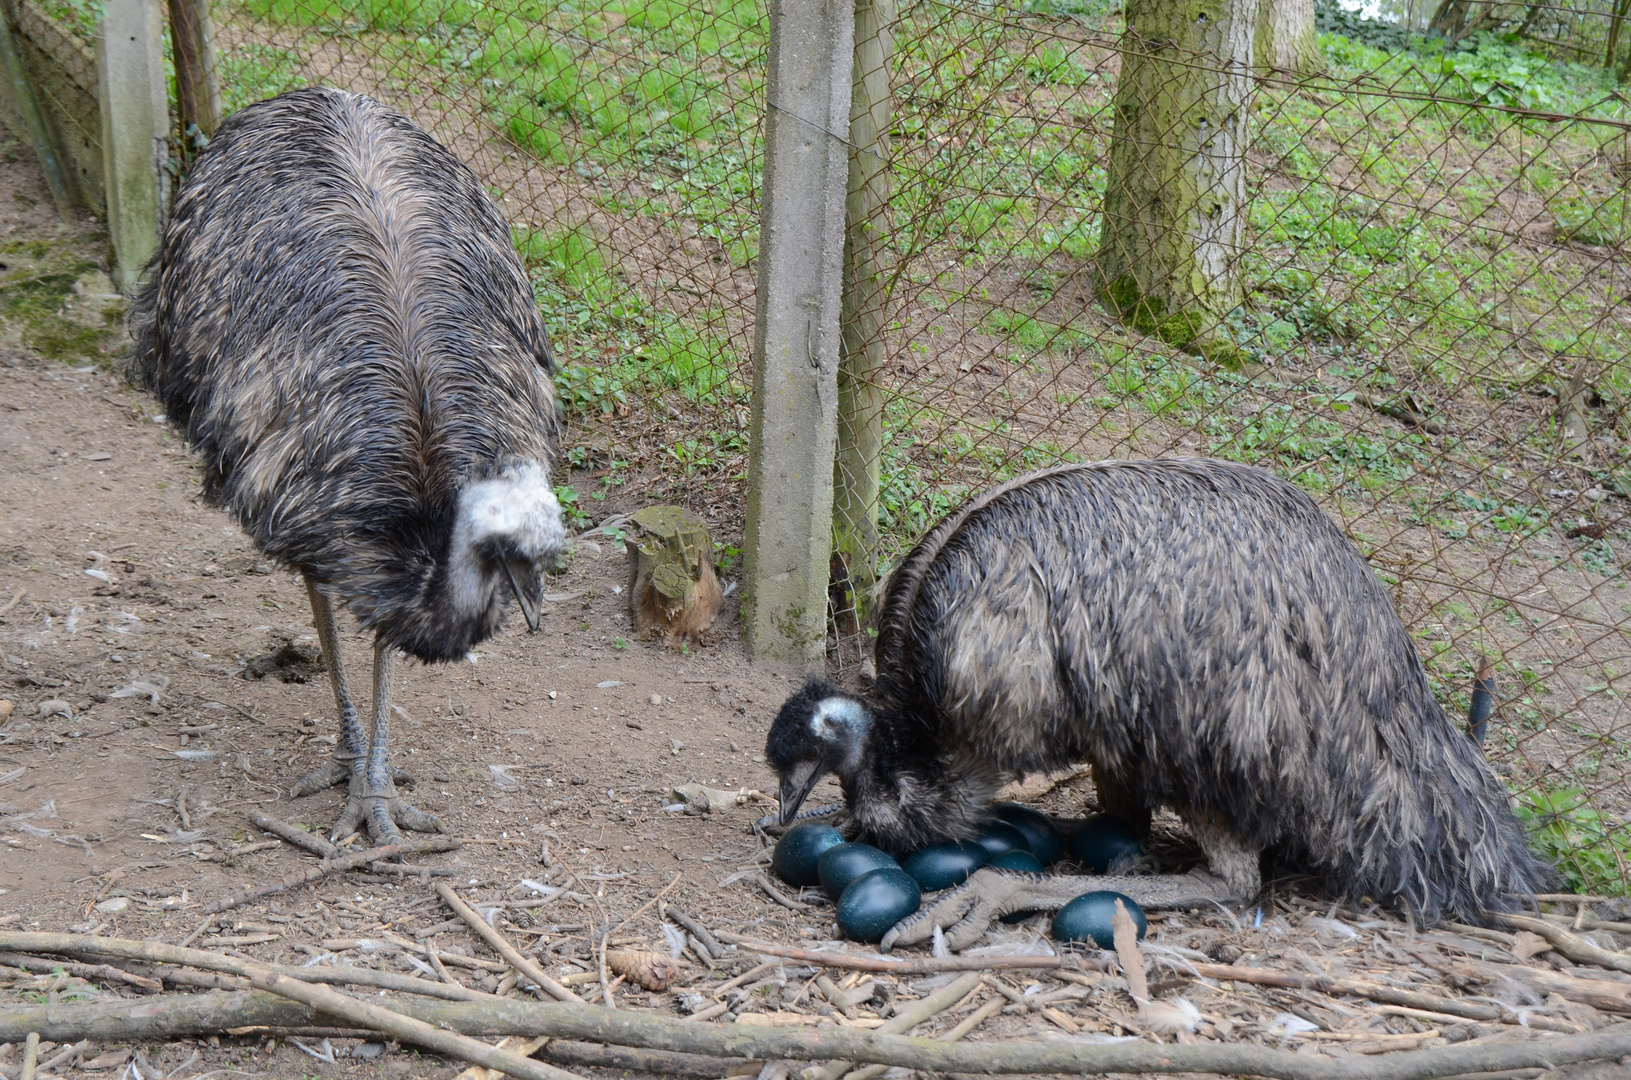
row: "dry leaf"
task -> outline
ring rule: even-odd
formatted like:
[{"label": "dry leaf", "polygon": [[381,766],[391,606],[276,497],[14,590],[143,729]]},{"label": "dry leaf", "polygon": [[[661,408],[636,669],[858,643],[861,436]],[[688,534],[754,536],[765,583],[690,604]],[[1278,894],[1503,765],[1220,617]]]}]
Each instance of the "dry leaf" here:
[{"label": "dry leaf", "polygon": [[606,965],[613,973],[624,976],[630,981],[649,991],[665,991],[682,973],[680,966],[674,959],[660,953],[638,950],[613,950],[606,953]]},{"label": "dry leaf", "polygon": [[1114,945],[1132,996],[1141,1003],[1149,1000],[1149,994],[1144,960],[1137,944],[1137,929],[1120,898],[1115,900],[1115,909],[1112,919]]}]

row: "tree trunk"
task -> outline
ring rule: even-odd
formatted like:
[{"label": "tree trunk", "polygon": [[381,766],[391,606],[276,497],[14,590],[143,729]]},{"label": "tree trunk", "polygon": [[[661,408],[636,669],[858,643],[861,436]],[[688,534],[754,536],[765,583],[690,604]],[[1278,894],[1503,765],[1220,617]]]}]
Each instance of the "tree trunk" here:
[{"label": "tree trunk", "polygon": [[[177,104],[183,139],[198,144],[188,148],[194,154],[215,130],[222,118],[222,113],[213,30],[207,0],[168,0],[174,68],[177,86]],[[201,139],[190,131],[195,126]]]},{"label": "tree trunk", "polygon": [[1241,302],[1240,260],[1247,224],[1244,151],[1247,141],[1253,41],[1259,0],[1134,0],[1127,4],[1127,26],[1121,46],[1122,67],[1113,103],[1114,119],[1096,270],[1101,297],[1135,328],[1226,363],[1238,363],[1239,353],[1216,333],[1220,319]]},{"label": "tree trunk", "polygon": [[834,461],[833,547],[835,563],[834,583],[839,589],[839,630],[852,635],[867,623],[877,553],[883,397],[879,379],[885,360],[881,324],[884,301],[883,269],[878,249],[888,204],[887,132],[893,118],[890,80],[893,46],[894,0],[854,0],[855,30],[841,327],[837,448]]},{"label": "tree trunk", "polygon": [[1315,31],[1315,16],[1313,0],[1260,0],[1254,47],[1254,64],[1259,73],[1276,69],[1289,72],[1306,72],[1318,70],[1321,66]]}]

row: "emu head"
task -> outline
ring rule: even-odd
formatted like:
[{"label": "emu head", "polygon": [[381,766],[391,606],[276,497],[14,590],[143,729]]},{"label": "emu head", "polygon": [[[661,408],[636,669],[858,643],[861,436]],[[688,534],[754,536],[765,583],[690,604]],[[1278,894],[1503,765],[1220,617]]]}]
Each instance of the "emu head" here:
[{"label": "emu head", "polygon": [[460,490],[448,561],[451,602],[465,614],[479,617],[495,628],[508,595],[514,595],[532,632],[538,631],[544,569],[566,545],[566,532],[546,466],[532,461],[501,461],[470,478]]},{"label": "emu head", "polygon": [[847,782],[861,770],[873,717],[867,705],[859,698],[818,679],[812,679],[786,701],[773,724],[767,740],[766,760],[780,777],[780,823],[790,823],[817,782],[831,771]]}]

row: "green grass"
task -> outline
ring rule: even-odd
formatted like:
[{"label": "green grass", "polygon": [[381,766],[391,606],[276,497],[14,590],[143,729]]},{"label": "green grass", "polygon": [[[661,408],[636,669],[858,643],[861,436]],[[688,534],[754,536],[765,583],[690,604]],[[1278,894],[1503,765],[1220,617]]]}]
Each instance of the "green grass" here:
[{"label": "green grass", "polygon": [[1555,864],[1569,891],[1587,894],[1623,896],[1631,892],[1631,826],[1611,822],[1594,809],[1587,794],[1580,788],[1570,787],[1547,790],[1537,789],[1519,793],[1516,810],[1537,853]]}]

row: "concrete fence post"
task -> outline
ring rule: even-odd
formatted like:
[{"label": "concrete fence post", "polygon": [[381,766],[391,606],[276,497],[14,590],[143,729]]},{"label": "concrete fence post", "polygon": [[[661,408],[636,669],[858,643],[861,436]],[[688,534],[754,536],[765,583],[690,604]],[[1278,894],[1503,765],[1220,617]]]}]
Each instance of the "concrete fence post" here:
[{"label": "concrete fence post", "polygon": [[164,15],[158,0],[107,0],[97,39],[97,62],[108,225],[114,253],[114,279],[120,290],[129,291],[137,284],[143,269],[157,247],[166,194],[169,118],[161,33]]},{"label": "concrete fence post", "polygon": [[853,44],[853,0],[771,0],[764,172],[761,209],[745,551],[744,616],[746,642],[753,657],[818,664],[824,652],[832,522],[833,468],[838,402],[837,390]]}]

